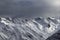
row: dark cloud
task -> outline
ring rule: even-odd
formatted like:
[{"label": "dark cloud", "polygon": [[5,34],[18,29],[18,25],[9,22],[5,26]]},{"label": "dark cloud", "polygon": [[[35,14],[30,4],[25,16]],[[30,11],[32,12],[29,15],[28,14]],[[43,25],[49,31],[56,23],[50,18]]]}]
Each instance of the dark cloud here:
[{"label": "dark cloud", "polygon": [[50,2],[47,0],[43,1],[45,0],[0,0],[0,15],[6,16],[10,16],[15,17],[16,16],[23,17],[27,16],[25,17],[31,17],[35,16],[33,17],[40,16],[57,16],[55,15],[59,16],[59,12],[60,10],[58,10],[59,8],[51,5],[51,0]]}]

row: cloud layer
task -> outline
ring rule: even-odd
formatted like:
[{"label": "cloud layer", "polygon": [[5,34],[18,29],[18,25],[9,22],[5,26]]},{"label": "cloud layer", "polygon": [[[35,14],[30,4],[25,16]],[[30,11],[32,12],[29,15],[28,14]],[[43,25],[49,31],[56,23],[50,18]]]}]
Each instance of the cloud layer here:
[{"label": "cloud layer", "polygon": [[58,11],[60,11],[59,6],[57,6],[53,4],[55,0],[0,0],[0,15],[3,16],[1,15],[5,16],[9,16],[16,17],[14,16],[25,17],[31,17],[42,16],[46,17],[47,16],[60,16],[60,12]]}]

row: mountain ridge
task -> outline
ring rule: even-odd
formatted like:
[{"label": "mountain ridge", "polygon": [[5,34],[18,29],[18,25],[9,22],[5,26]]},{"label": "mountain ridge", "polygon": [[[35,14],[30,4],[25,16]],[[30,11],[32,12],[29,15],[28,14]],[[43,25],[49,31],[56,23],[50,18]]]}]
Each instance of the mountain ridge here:
[{"label": "mountain ridge", "polygon": [[[15,34],[13,34],[13,38],[11,40],[19,40],[21,38],[21,40],[25,40],[26,39],[26,40],[46,40],[46,39],[58,31],[58,30],[60,30],[60,29],[59,29],[60,27],[59,26],[60,26],[60,19],[59,18],[49,17],[48,18],[38,17],[38,18],[31,18],[29,19],[29,18],[19,18],[18,17],[13,19],[9,17],[8,18],[0,17],[0,23],[4,24],[5,26],[0,28],[1,28],[3,31],[7,30],[6,32],[3,32],[1,31],[1,34],[2,34],[1,36],[2,36],[3,39],[7,39],[8,40],[10,37],[12,37],[11,33],[15,33]],[[4,36],[4,33],[6,33],[7,31],[9,32],[10,31],[10,33],[5,34],[5,36]],[[21,37],[19,38],[19,34]],[[4,30],[3,28],[5,28]],[[14,35],[16,35],[16,36],[14,36]],[[15,37],[17,38],[15,39]],[[5,27],[8,27],[8,28]],[[9,35],[6,35],[9,34]],[[8,29],[8,28],[10,28]],[[13,32],[12,32],[13,31]],[[7,36],[8,36],[8,37]]]}]

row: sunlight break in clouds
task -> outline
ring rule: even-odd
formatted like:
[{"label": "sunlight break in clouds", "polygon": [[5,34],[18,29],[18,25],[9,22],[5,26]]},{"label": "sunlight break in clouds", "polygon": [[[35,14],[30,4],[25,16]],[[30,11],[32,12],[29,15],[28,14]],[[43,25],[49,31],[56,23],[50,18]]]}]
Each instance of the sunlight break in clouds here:
[{"label": "sunlight break in clouds", "polygon": [[53,5],[56,6],[60,6],[60,0],[54,0]]}]

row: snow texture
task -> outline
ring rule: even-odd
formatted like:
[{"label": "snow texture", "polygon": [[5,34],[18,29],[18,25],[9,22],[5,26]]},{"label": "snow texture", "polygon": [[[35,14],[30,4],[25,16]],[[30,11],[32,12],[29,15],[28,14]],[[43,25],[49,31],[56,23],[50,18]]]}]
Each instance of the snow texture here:
[{"label": "snow texture", "polygon": [[60,19],[58,18],[51,17],[45,18],[40,17],[36,18],[17,18],[19,17],[15,18],[13,18],[7,17],[9,18],[0,17],[0,40],[45,40],[54,34],[58,31],[60,30]]}]

